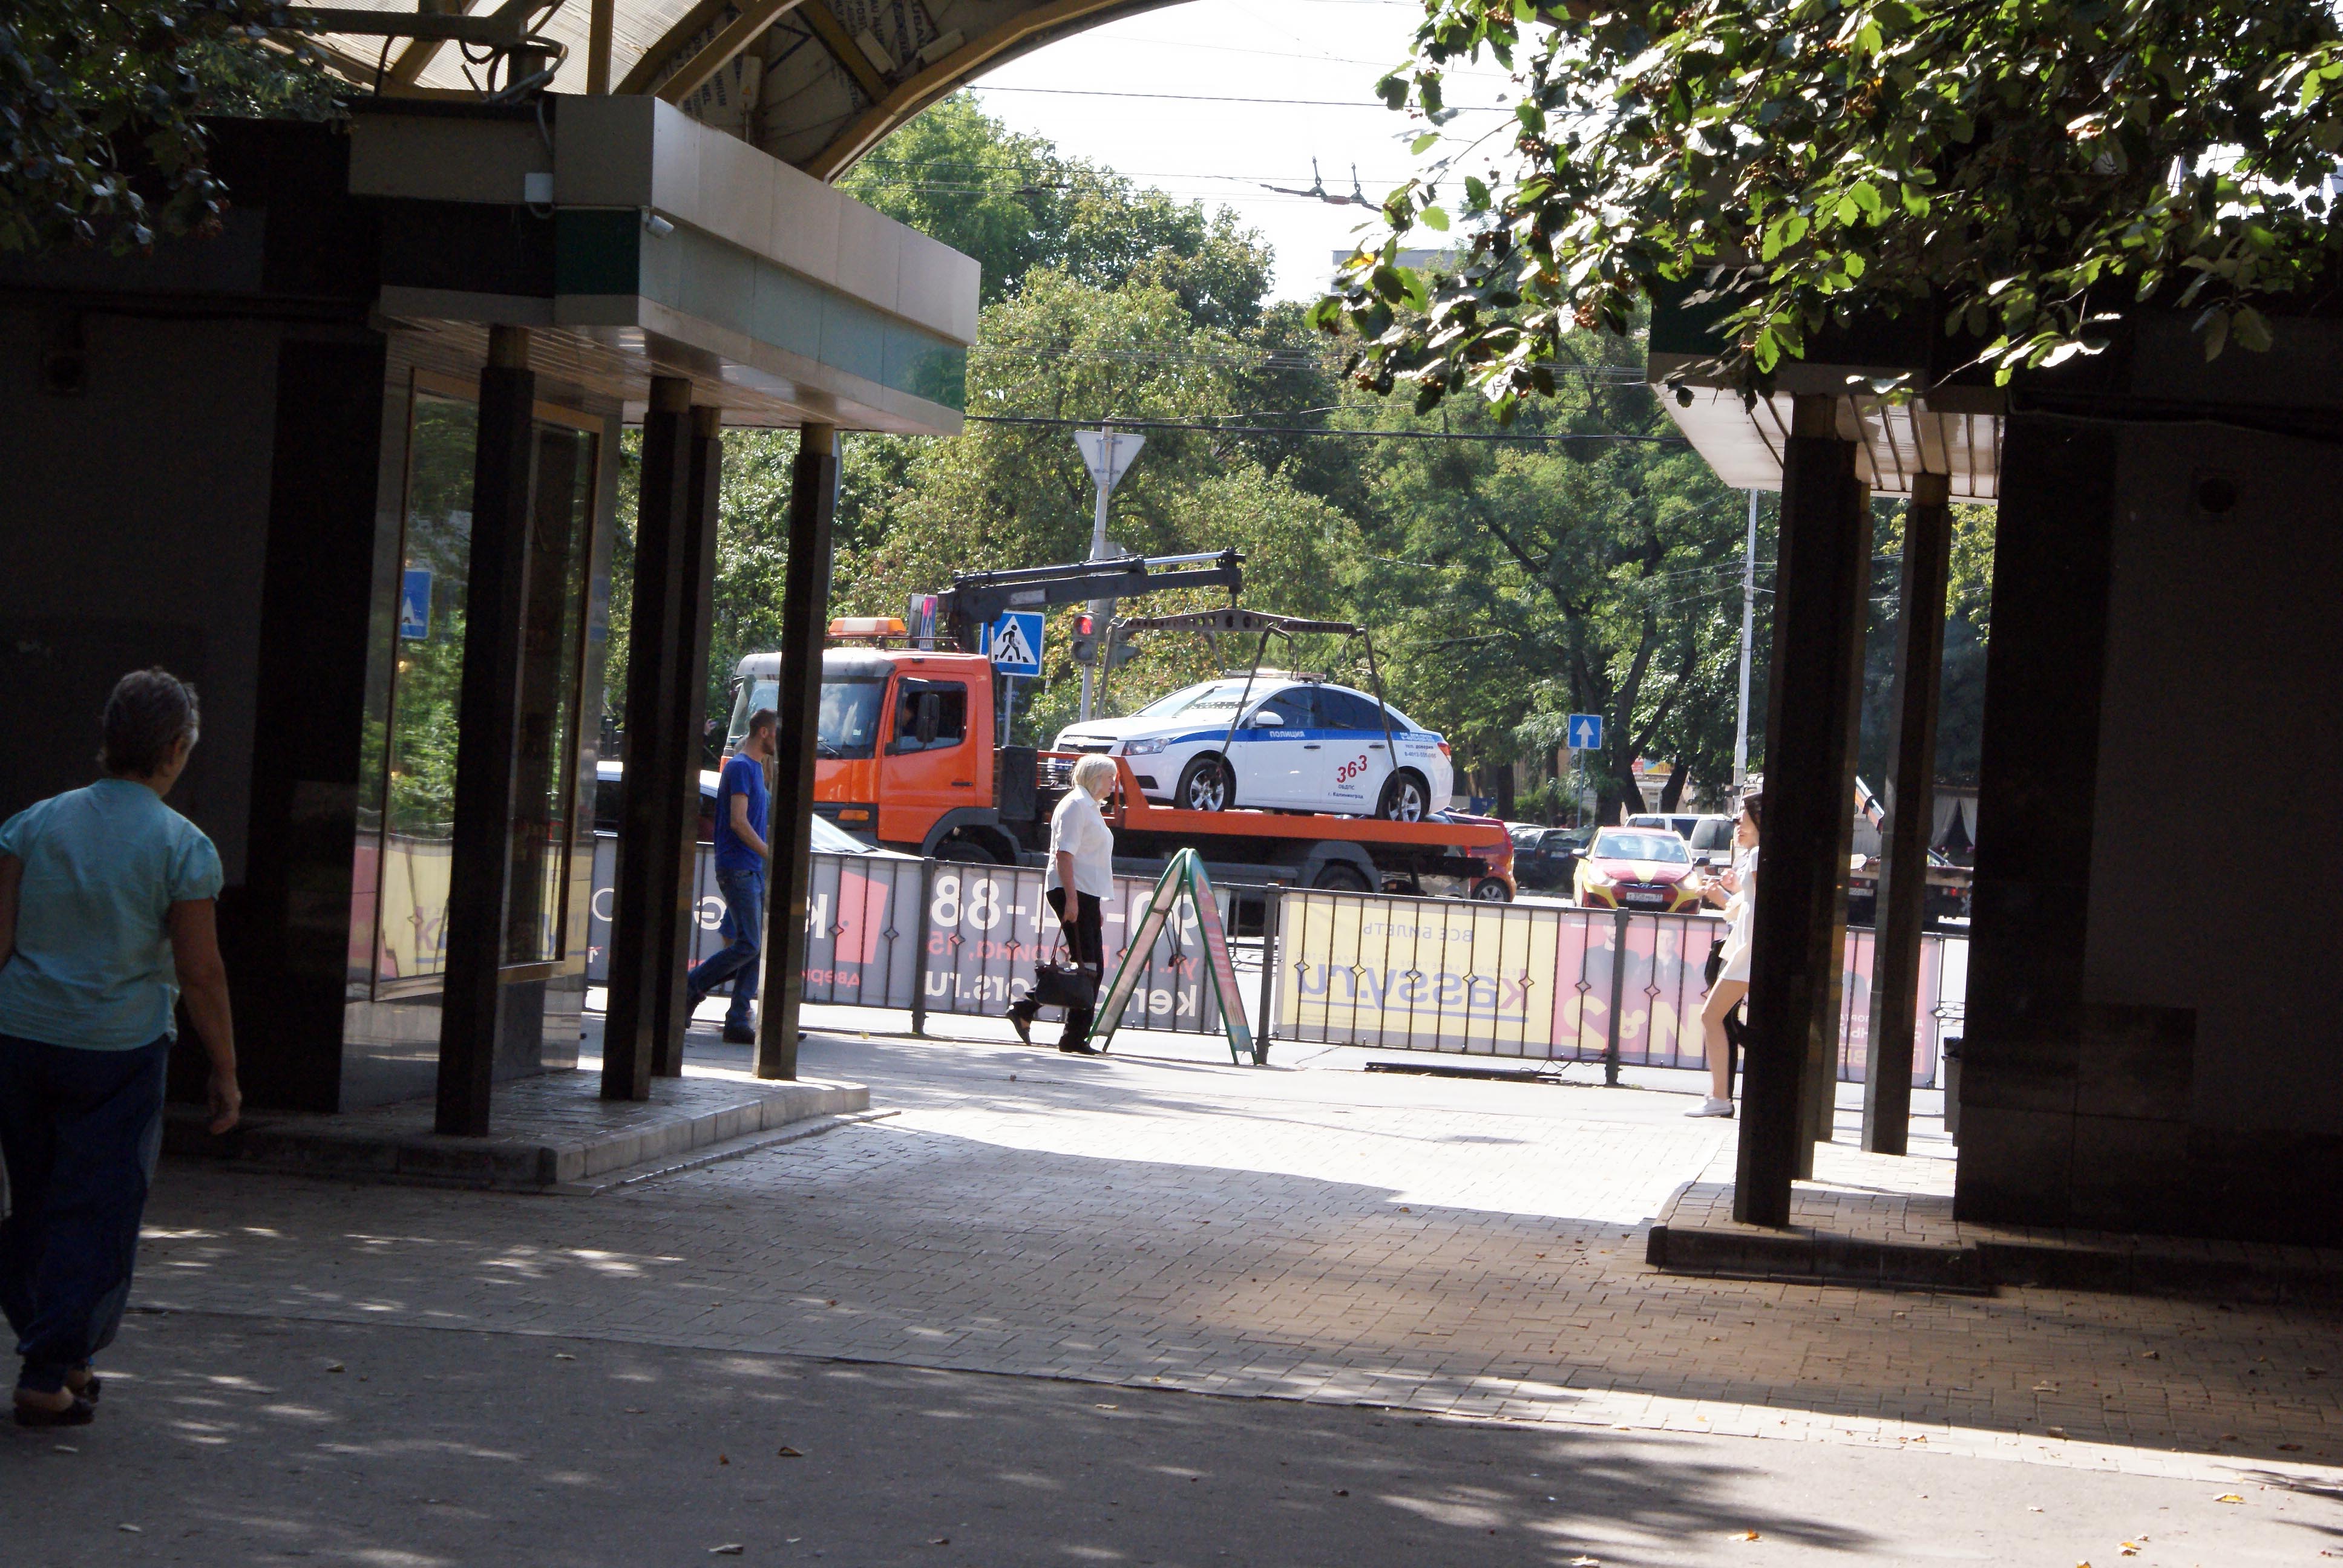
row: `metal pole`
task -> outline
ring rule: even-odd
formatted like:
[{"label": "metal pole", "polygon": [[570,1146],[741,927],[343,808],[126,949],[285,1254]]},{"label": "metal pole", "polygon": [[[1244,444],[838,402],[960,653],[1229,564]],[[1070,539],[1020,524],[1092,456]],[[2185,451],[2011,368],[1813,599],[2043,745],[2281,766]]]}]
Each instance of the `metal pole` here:
[{"label": "metal pole", "polygon": [[933,883],[938,863],[932,859],[922,859],[919,883],[920,909],[915,930],[917,945],[914,964],[914,996],[911,1008],[911,1032],[915,1035],[925,1034],[928,1012],[926,989],[930,967],[930,944],[933,932],[931,919]]},{"label": "metal pole", "polygon": [[1749,492],[1743,585],[1743,609],[1741,631],[1739,677],[1733,781],[1736,792],[1745,788],[1747,776],[1748,714],[1750,699],[1755,597],[1755,560],[1758,519],[1758,495],[1755,489]]},{"label": "metal pole", "polygon": [[[1088,559],[1094,562],[1105,559],[1110,488],[1102,477],[1096,485],[1092,535]],[[1093,712],[1093,668],[1086,665],[1081,668],[1079,718],[1082,722],[1091,719]],[[1114,453],[1118,435],[1109,427],[1101,431],[1106,475],[1114,474]],[[1090,608],[1094,617],[1100,614],[1102,601],[1091,601]]]},{"label": "metal pole", "polygon": [[1259,1016],[1254,1034],[1256,1065],[1265,1065],[1274,1021],[1274,984],[1278,953],[1278,922],[1281,911],[1281,888],[1272,882],[1263,889],[1262,973],[1260,986]]},{"label": "metal pole", "polygon": [[1630,912],[1623,908],[1614,912],[1611,985],[1604,1055],[1604,1079],[1606,1086],[1616,1087],[1620,1081],[1624,1000]]}]

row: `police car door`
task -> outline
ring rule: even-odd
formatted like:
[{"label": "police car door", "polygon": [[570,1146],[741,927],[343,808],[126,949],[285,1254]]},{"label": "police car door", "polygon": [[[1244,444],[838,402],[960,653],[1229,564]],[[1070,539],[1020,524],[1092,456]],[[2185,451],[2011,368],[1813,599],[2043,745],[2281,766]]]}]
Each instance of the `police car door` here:
[{"label": "police car door", "polygon": [[[1383,783],[1393,768],[1382,722],[1373,700],[1354,693],[1327,687],[1318,693],[1326,759],[1324,775],[1327,809],[1352,814],[1368,814],[1376,809]],[[1403,727],[1393,723],[1394,734]]]},{"label": "police car door", "polygon": [[1317,721],[1314,694],[1308,688],[1295,687],[1279,690],[1257,704],[1237,733],[1233,750],[1238,779],[1238,804],[1307,808],[1316,805],[1318,760],[1323,754],[1322,745],[1312,732]]}]

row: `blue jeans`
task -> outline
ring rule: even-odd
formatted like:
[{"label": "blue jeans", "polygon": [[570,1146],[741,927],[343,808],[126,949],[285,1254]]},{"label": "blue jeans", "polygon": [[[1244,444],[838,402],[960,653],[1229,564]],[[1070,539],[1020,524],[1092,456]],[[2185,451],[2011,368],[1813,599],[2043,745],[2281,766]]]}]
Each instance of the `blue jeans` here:
[{"label": "blue jeans", "polygon": [[734,984],[726,1020],[728,1027],[748,1029],[759,984],[761,934],[765,908],[765,876],[761,868],[718,870],[717,878],[732,940],[729,945],[704,960],[689,972],[688,983],[693,1006],[729,980]]},{"label": "blue jeans", "polygon": [[52,1393],[64,1386],[66,1371],[85,1364],[113,1342],[126,1303],[143,1211],[160,1147],[168,1038],[127,1051],[67,1048],[0,1034],[0,1154],[5,1154],[13,1211],[0,1225],[0,1305],[15,1334],[23,1366],[18,1387]]}]

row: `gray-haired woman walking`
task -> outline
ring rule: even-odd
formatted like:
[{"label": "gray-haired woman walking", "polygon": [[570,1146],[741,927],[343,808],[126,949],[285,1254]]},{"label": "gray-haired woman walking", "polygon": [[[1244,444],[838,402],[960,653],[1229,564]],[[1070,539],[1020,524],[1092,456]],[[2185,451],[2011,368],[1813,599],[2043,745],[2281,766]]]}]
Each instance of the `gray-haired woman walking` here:
[{"label": "gray-haired woman walking", "polygon": [[0,1226],[0,1298],[24,1363],[14,1396],[15,1422],[25,1426],[75,1426],[91,1421],[101,1387],[90,1362],[114,1340],[126,1302],[143,1210],[159,1148],[166,1063],[181,998],[212,1060],[209,1097],[215,1134],[234,1127],[241,1108],[227,988],[216,938],[215,900],[223,880],[218,853],[203,831],[164,804],[198,737],[194,689],[160,668],[134,672],[118,682],[104,711],[103,779],[30,807],[0,825],[0,1154],[5,1157],[12,1211]]}]

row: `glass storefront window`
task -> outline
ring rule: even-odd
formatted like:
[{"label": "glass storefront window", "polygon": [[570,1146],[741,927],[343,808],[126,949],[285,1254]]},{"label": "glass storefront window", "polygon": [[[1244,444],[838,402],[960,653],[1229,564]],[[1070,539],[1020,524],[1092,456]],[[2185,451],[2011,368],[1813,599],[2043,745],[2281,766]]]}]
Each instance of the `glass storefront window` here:
[{"label": "glass storefront window", "polygon": [[384,818],[377,975],[383,981],[435,976],[444,971],[446,906],[450,875],[458,715],[463,658],[465,591],[468,581],[477,407],[468,400],[417,390],[413,398],[405,526]]},{"label": "glass storefront window", "polygon": [[[412,398],[405,528],[377,869],[358,879],[376,888],[374,977],[377,984],[435,978],[444,972],[467,589],[470,558],[477,407],[471,400],[417,387]],[[500,960],[508,965],[558,961],[568,953],[567,885],[569,877],[583,636],[598,442],[585,428],[541,417],[536,422],[514,808],[509,845],[511,880]]]},{"label": "glass storefront window", "polygon": [[568,872],[586,558],[590,534],[596,440],[585,431],[539,421],[536,429],[536,464],[530,530],[508,913],[504,962],[527,963],[558,960],[565,951],[565,889]]}]

